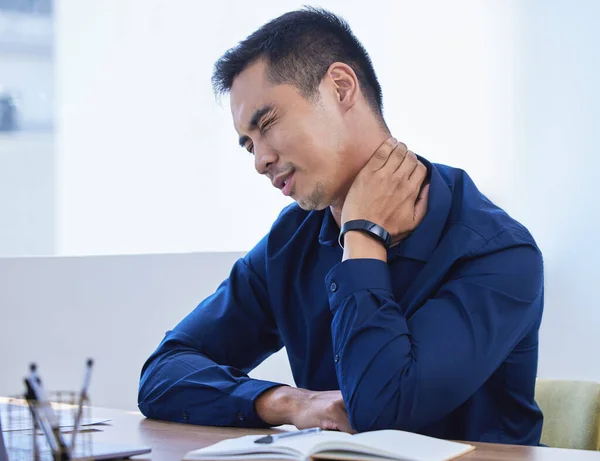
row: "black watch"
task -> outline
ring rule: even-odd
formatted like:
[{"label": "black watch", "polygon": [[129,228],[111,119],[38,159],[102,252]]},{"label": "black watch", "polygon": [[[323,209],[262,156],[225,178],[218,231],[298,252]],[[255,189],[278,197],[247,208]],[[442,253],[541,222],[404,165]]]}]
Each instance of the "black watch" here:
[{"label": "black watch", "polygon": [[343,242],[345,233],[356,230],[367,234],[381,243],[388,249],[391,244],[391,236],[384,228],[368,220],[353,220],[344,223],[341,229],[338,242],[341,247],[344,248]]}]

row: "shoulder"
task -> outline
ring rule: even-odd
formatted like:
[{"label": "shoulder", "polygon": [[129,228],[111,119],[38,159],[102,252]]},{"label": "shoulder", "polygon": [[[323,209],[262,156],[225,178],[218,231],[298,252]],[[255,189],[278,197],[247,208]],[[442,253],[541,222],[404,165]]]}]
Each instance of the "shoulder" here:
[{"label": "shoulder", "polygon": [[451,192],[452,200],[448,223],[448,228],[461,228],[462,233],[472,233],[478,244],[473,251],[503,247],[509,247],[519,245],[528,245],[538,249],[536,242],[527,228],[490,200],[479,190],[472,179],[464,170],[440,164],[434,164]]},{"label": "shoulder", "polygon": [[443,165],[435,165],[451,191],[452,203],[446,228],[445,247],[461,247],[453,279],[470,280],[480,286],[492,286],[498,292],[525,302],[532,302],[538,299],[543,290],[543,259],[541,251],[527,228],[490,200],[477,188],[473,181],[465,171]]}]

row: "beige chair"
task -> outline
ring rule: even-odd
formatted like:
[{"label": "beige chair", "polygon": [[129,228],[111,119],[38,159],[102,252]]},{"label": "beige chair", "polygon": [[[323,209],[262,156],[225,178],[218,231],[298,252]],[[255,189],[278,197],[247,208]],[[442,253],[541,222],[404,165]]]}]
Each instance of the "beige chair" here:
[{"label": "beige chair", "polygon": [[544,421],[541,442],[551,447],[593,450],[600,450],[600,383],[581,381],[570,381],[538,379],[536,384],[535,397],[544,415]]}]

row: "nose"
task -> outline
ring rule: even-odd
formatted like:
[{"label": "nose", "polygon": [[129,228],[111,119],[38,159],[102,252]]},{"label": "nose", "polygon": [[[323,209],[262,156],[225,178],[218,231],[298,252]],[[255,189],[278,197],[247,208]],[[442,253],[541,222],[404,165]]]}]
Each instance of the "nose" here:
[{"label": "nose", "polygon": [[254,144],[255,168],[259,174],[263,175],[267,174],[271,165],[277,162],[277,155],[268,146],[264,145]]}]

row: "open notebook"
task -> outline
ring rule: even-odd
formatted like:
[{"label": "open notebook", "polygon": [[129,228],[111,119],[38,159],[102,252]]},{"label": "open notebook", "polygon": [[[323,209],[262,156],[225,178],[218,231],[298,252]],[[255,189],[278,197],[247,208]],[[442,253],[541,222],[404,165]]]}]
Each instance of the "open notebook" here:
[{"label": "open notebook", "polygon": [[248,436],[225,440],[205,448],[189,452],[184,456],[183,460],[230,460],[253,459],[270,459],[304,461],[312,458],[346,460],[365,460],[380,461],[384,460],[401,461],[447,461],[458,457],[474,449],[471,445],[447,441],[407,432],[395,430],[382,430],[351,435],[344,433],[331,431],[280,438],[269,444],[254,443],[262,436]]}]

